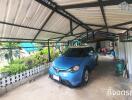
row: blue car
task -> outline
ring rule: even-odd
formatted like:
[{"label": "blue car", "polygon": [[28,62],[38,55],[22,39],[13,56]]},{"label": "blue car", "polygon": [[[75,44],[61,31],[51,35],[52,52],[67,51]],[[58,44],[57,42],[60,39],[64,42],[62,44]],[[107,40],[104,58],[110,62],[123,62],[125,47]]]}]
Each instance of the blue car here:
[{"label": "blue car", "polygon": [[96,66],[98,57],[97,54],[92,47],[71,47],[69,48],[68,48],[66,52],[59,57],[55,59],[52,63],[52,65],[49,69],[49,77],[52,79],[60,82],[71,87],[76,87],[78,86],[87,84],[89,80],[89,72],[91,72],[95,67]]}]

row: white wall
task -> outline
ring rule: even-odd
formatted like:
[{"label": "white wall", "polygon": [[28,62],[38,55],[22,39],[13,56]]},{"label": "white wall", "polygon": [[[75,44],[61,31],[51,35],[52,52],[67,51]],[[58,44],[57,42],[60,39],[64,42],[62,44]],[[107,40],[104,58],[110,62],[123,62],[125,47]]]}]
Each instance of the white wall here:
[{"label": "white wall", "polygon": [[127,62],[127,66],[129,73],[130,81],[132,81],[132,42],[118,42],[118,47],[119,55],[119,59],[123,59]]},{"label": "white wall", "polygon": [[125,52],[126,54],[125,49],[125,42],[119,42],[118,40],[118,49],[119,55],[119,59],[124,59],[125,61]]}]

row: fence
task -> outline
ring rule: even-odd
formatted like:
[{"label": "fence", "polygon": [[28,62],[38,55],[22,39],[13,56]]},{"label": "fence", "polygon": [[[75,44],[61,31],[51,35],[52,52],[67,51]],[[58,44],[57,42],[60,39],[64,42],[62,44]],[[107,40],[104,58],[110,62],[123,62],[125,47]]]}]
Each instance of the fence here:
[{"label": "fence", "polygon": [[15,75],[9,76],[1,79],[0,82],[0,95],[1,95],[9,91],[9,90],[13,90],[12,89],[17,87],[25,83],[35,79],[37,77],[47,72],[47,70],[50,65],[50,63],[46,63],[46,64],[38,66],[38,67],[33,68],[29,70],[27,70],[23,72],[19,73]]}]

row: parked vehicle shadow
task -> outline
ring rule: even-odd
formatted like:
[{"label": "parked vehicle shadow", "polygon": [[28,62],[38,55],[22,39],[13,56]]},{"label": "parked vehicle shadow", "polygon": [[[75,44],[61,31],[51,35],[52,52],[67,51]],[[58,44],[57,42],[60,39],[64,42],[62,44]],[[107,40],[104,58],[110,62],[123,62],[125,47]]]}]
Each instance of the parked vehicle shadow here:
[{"label": "parked vehicle shadow", "polygon": [[[92,83],[100,80],[105,81],[102,79],[108,79],[108,78],[112,79],[112,78],[116,77],[115,71],[115,67],[114,62],[112,58],[107,56],[100,56],[99,59],[98,64],[95,69],[91,72],[89,78],[90,76],[88,84],[86,86],[88,86],[92,84]],[[83,87],[80,87],[77,89],[81,88],[85,88],[85,86]]]},{"label": "parked vehicle shadow", "polygon": [[99,59],[98,64],[91,74],[89,83],[93,82],[93,81],[98,79],[99,81],[99,79],[109,77],[107,78],[111,77],[115,77],[116,73],[115,75],[115,67],[114,63],[115,63],[111,57],[105,56],[100,56]]}]

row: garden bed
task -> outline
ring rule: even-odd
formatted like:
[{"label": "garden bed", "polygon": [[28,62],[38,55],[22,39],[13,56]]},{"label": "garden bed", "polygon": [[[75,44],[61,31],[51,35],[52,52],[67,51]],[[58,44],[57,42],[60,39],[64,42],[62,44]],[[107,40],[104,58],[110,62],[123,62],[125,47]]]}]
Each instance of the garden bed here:
[{"label": "garden bed", "polygon": [[31,81],[44,74],[47,73],[48,69],[50,65],[50,63],[46,63],[43,65],[41,65],[37,67],[24,71],[20,73],[18,73],[14,75],[9,76],[1,79],[0,82],[0,95],[2,95],[7,92],[17,87],[22,85],[23,84]]}]

